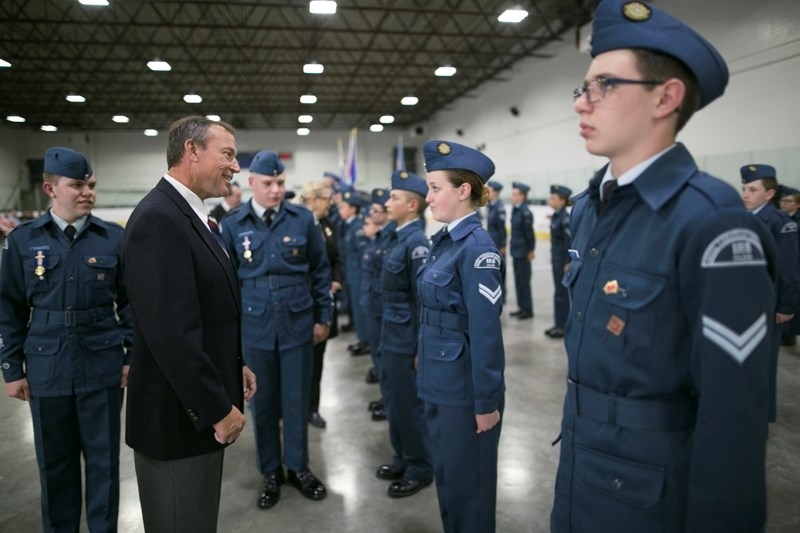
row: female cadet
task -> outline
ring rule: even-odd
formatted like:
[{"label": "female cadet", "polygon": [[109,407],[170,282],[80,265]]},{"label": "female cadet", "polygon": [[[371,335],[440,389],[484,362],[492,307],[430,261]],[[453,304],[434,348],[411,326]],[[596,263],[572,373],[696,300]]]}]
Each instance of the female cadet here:
[{"label": "female cadet", "polygon": [[490,236],[481,226],[475,209],[487,203],[488,191],[484,186],[494,172],[494,162],[476,150],[452,142],[430,141],[423,146],[429,190],[427,198],[434,219],[447,225],[434,236],[429,259],[418,274],[418,293],[421,306],[418,351],[418,392],[424,403],[440,509],[445,532],[493,532],[495,528],[497,457],[504,398],[504,351],[501,326],[503,262]]}]

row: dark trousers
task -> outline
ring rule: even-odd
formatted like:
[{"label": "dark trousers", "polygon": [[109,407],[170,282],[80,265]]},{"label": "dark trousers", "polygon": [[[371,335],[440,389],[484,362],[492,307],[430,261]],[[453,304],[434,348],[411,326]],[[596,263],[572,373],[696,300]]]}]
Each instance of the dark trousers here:
[{"label": "dark trousers", "polygon": [[425,402],[425,414],[433,456],[435,477],[440,511],[445,533],[494,533],[495,527],[498,445],[501,430],[503,406],[500,407],[501,420],[492,430],[478,434],[476,430],[475,414],[472,407],[455,407]]},{"label": "dark trousers", "polygon": [[136,451],[133,453],[144,526],[146,533],[215,533],[217,528],[224,450],[187,458],[163,461],[152,459]]},{"label": "dark trousers", "polygon": [[400,354],[392,351],[387,347],[383,347],[381,361],[391,398],[391,406],[387,413],[387,418],[390,428],[390,435],[393,427],[401,444],[401,455],[405,468],[404,478],[418,481],[427,480],[432,477],[432,461],[424,418],[424,403],[417,397],[416,372],[413,367],[414,355]]},{"label": "dark trousers", "polygon": [[84,459],[86,484],[85,496],[87,513],[86,522],[91,532],[112,532],[117,530],[119,490],[120,415],[123,395],[122,388],[116,386],[88,393],[55,397],[33,397],[30,402],[33,423],[35,448],[40,477],[43,531],[75,532],[79,530],[82,507],[81,453]]},{"label": "dark trousers", "polygon": [[564,263],[558,262],[552,263],[552,270],[554,285],[554,318],[555,326],[559,328],[564,329],[570,306],[567,288],[561,284],[564,274]]},{"label": "dark trousers", "polygon": [[[778,357],[781,339],[785,328],[784,324],[773,324],[773,329],[770,339],[770,346],[771,352],[769,364],[769,395],[768,422],[775,422],[777,414],[777,375]],[[771,319],[774,320],[774,313]]]},{"label": "dark trousers", "polygon": [[380,345],[381,323],[382,317],[381,313],[375,313],[369,310],[365,314],[365,318],[367,333],[367,340],[370,345],[370,353],[373,365],[378,372],[378,376],[380,376]]},{"label": "dark trousers", "polygon": [[517,298],[518,309],[527,313],[532,313],[533,309],[531,283],[532,271],[531,263],[524,258],[513,258],[514,276],[515,289]]},{"label": "dark trousers", "polygon": [[[263,474],[276,470],[284,464],[291,470],[298,471],[306,469],[308,465],[308,442],[307,423],[312,372],[313,349],[311,342],[294,348],[267,350],[245,347],[243,353],[247,365],[257,375],[258,385],[256,396],[249,402],[253,417],[259,471]],[[284,447],[282,452],[279,419],[283,416],[283,441]]]},{"label": "dark trousers", "polygon": [[390,384],[384,357],[381,352],[379,371],[379,384],[385,412],[387,417],[389,434],[389,439],[393,452],[392,465],[399,470],[405,471],[407,465],[404,456],[403,443],[400,437],[399,429],[397,425],[391,423],[394,410],[394,404],[393,389]]},{"label": "dark trousers", "polygon": [[327,346],[327,340],[313,346],[313,354],[312,373],[310,389],[309,409],[309,413],[318,412],[321,393],[321,380],[323,369],[324,354]]}]

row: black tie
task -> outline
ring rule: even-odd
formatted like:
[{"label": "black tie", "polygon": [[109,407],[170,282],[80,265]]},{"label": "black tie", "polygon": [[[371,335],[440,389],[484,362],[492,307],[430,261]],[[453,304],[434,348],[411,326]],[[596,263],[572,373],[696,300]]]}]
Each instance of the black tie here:
[{"label": "black tie", "polygon": [[67,237],[70,241],[73,241],[77,231],[75,227],[70,224],[65,227],[64,232]]},{"label": "black tie", "polygon": [[601,212],[607,206],[611,192],[618,187],[618,183],[616,179],[612,179],[603,183],[602,187],[603,195],[601,202]]},{"label": "black tie", "polygon": [[271,227],[271,224],[274,218],[276,213],[274,209],[270,209],[265,212],[264,217],[263,217],[265,222],[268,227]]}]

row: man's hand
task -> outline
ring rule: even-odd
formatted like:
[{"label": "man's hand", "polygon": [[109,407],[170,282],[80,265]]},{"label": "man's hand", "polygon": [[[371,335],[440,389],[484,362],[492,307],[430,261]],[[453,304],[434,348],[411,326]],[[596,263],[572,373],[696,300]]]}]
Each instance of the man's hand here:
[{"label": "man's hand", "polygon": [[326,340],[330,333],[330,327],[324,324],[318,323],[314,325],[313,334],[313,344],[315,345],[320,343]]},{"label": "man's hand", "polygon": [[532,262],[535,257],[535,251],[529,251],[527,257],[527,262]]},{"label": "man's hand", "polygon": [[257,390],[256,381],[256,376],[247,366],[243,366],[242,373],[243,371],[244,394],[244,398],[248,401],[252,399],[255,394]]},{"label": "man's hand", "polygon": [[333,293],[337,293],[342,289],[342,285],[341,283],[337,281],[333,281],[332,284],[332,291]]},{"label": "man's hand", "polygon": [[506,247],[502,247],[498,249],[500,250],[499,251],[500,255],[505,256],[506,254]]},{"label": "man's hand", "polygon": [[790,321],[794,316],[794,314],[787,314],[777,313],[776,311],[775,320],[776,324],[781,324]]},{"label": "man's hand", "polygon": [[244,427],[246,420],[243,414],[233,405],[231,410],[227,416],[213,425],[215,432],[215,439],[222,444],[229,444],[234,442],[239,436]]},{"label": "man's hand", "polygon": [[120,388],[125,388],[127,387],[128,377],[130,366],[131,365],[123,365],[122,370],[120,385]]},{"label": "man's hand", "polygon": [[31,397],[29,385],[27,379],[24,378],[19,380],[7,383],[6,386],[7,395],[12,398],[16,398],[23,401],[29,401]]},{"label": "man's hand", "polygon": [[500,419],[499,411],[495,409],[492,413],[475,415],[476,422],[477,428],[477,433],[479,433],[491,430],[499,421]]}]

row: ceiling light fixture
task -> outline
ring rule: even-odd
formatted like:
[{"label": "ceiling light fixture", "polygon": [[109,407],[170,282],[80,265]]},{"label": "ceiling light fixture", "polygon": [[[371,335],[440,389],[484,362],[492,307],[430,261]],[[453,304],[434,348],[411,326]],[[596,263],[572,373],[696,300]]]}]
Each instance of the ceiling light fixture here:
[{"label": "ceiling light fixture", "polygon": [[159,59],[155,59],[148,62],[147,65],[150,70],[158,72],[164,72],[171,71],[171,65],[167,62]]},{"label": "ceiling light fixture", "polygon": [[66,100],[69,102],[74,103],[82,103],[86,101],[85,97],[81,95],[75,94],[70,94],[66,96]]},{"label": "ceiling light fixture", "polygon": [[434,73],[436,77],[449,77],[453,76],[456,72],[456,68],[448,65],[438,67]]},{"label": "ceiling light fixture", "polygon": [[53,125],[43,125],[39,128],[43,131],[48,132],[53,132],[57,131],[57,127]]},{"label": "ceiling light fixture", "polygon": [[498,16],[498,21],[505,23],[518,23],[525,19],[528,15],[528,11],[521,9],[518,8],[514,9],[509,9],[505,10],[502,14]]},{"label": "ceiling light fixture", "polygon": [[143,133],[145,134],[143,135],[150,137],[154,137],[158,135],[158,131],[155,129],[145,129]]},{"label": "ceiling light fixture", "polygon": [[307,94],[305,95],[301,95],[300,99],[300,103],[305,104],[313,104],[317,102],[317,98],[315,95]]},{"label": "ceiling light fixture", "polygon": [[115,122],[116,123],[128,123],[130,119],[126,116],[122,115],[114,115],[111,120]]},{"label": "ceiling light fixture", "polygon": [[183,100],[187,103],[193,104],[197,104],[202,102],[202,98],[200,95],[194,94],[188,94],[184,95]]},{"label": "ceiling light fixture", "polygon": [[306,74],[311,74],[315,75],[318,74],[322,74],[324,70],[324,66],[320,63],[312,62],[313,63],[308,63],[303,66],[303,72]]},{"label": "ceiling light fixture", "polygon": [[310,130],[309,128],[301,127],[296,130],[298,136],[306,136],[310,134]]},{"label": "ceiling light fixture", "polygon": [[310,123],[313,121],[313,117],[310,115],[302,115],[298,116],[298,122],[303,123]]},{"label": "ceiling light fixture", "polygon": [[390,115],[384,115],[379,118],[380,123],[385,124],[390,124],[394,123],[395,119],[394,116]]},{"label": "ceiling light fixture", "polygon": [[217,122],[221,121],[221,117],[219,115],[215,115],[211,114],[212,115],[207,115],[206,118],[212,121]]},{"label": "ceiling light fixture", "polygon": [[384,130],[384,126],[380,124],[372,124],[370,127],[370,131],[373,132],[381,132]]},{"label": "ceiling light fixture", "polygon": [[407,106],[411,106],[416,105],[419,101],[418,97],[412,96],[406,96],[401,99],[401,105]]},{"label": "ceiling light fixture", "polygon": [[83,5],[90,6],[98,6],[102,7],[104,6],[108,6],[109,4],[108,0],[79,0],[79,3]]},{"label": "ceiling light fixture", "polygon": [[17,115],[10,115],[6,117],[6,120],[17,123],[23,123],[25,122],[25,118]]},{"label": "ceiling light fixture", "polygon": [[0,59],[0,67],[4,68],[11,67],[11,63],[2,59]]},{"label": "ceiling light fixture", "polygon": [[312,0],[309,5],[309,9],[310,13],[315,14],[335,14],[337,9],[337,2],[330,0]]}]

